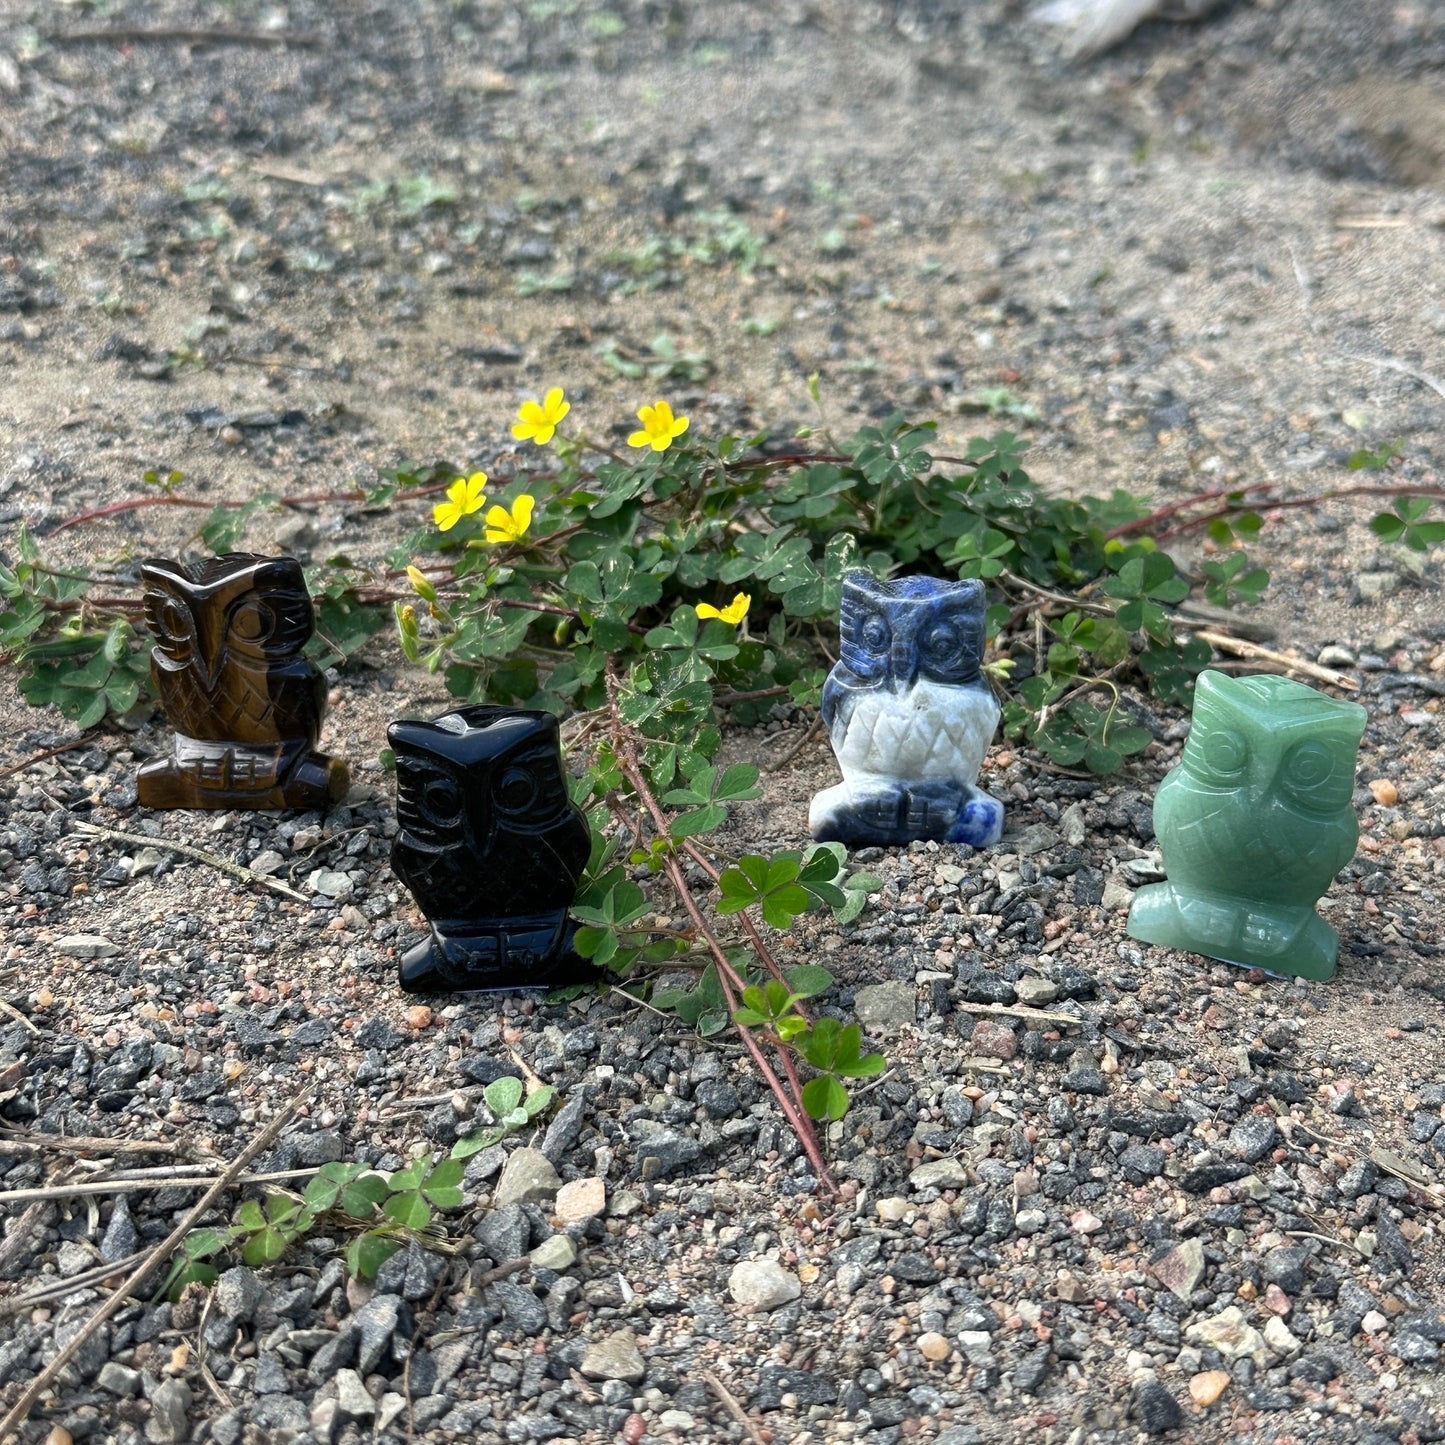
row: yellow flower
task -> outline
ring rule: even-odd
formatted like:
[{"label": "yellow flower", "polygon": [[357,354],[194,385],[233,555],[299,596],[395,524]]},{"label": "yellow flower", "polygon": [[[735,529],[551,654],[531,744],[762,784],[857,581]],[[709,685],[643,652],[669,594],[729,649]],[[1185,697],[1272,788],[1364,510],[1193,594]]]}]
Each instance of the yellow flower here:
[{"label": "yellow flower", "polygon": [[643,406],[638,413],[643,429],[633,432],[628,439],[629,445],[635,447],[649,447],[658,452],[667,450],[671,443],[688,429],[689,421],[687,417],[674,417],[669,404],[664,400],[659,400],[655,406]]},{"label": "yellow flower", "polygon": [[515,500],[510,511],[500,505],[493,506],[486,515],[485,540],[490,543],[514,543],[520,541],[528,530],[535,503],[532,495],[522,494]]},{"label": "yellow flower", "polygon": [[727,607],[720,610],[709,604],[696,604],[695,611],[700,620],[715,618],[733,626],[739,625],[748,613],[751,599],[749,594],[739,592]]},{"label": "yellow flower", "polygon": [[448,531],[464,517],[480,510],[485,504],[484,488],[487,481],[485,472],[478,472],[464,480],[459,478],[447,488],[447,501],[434,505],[434,519],[440,531]]},{"label": "yellow flower", "polygon": [[540,446],[544,446],[552,439],[557,427],[570,410],[570,404],[565,400],[562,388],[551,388],[541,403],[531,400],[524,402],[519,411],[519,421],[511,427],[512,436],[520,441],[530,439]]}]

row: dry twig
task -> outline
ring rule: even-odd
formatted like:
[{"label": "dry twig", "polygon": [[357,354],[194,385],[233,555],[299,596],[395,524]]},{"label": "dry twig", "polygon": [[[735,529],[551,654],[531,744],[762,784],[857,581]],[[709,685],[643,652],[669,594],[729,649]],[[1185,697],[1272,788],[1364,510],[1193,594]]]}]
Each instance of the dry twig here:
[{"label": "dry twig", "polygon": [[181,1146],[176,1141],[131,1141],[101,1137],[49,1135],[0,1128],[0,1152],[38,1153],[65,1152],[81,1155],[90,1154],[153,1153],[175,1154]]},{"label": "dry twig", "polygon": [[58,45],[90,43],[180,43],[196,45],[231,44],[279,48],[290,46],[313,48],[322,44],[319,36],[307,33],[209,27],[96,27],[47,34],[42,38],[48,43]]},{"label": "dry twig", "polygon": [[1208,629],[1201,629],[1194,632],[1197,637],[1222,651],[1253,660],[1272,663],[1287,672],[1295,672],[1345,690],[1358,690],[1358,682],[1344,674],[1332,669],[1278,652],[1227,634]]},{"label": "dry twig", "polygon": [[1080,1027],[1085,1021],[1078,1016],[1064,1012],[1041,1009],[1025,1005],[1006,1006],[998,1003],[976,1003],[964,1001],[952,1003],[951,1007],[958,1011],[980,1015],[997,1015],[1057,1023]]},{"label": "dry twig", "polygon": [[[46,1186],[0,1191],[0,1204],[63,1199],[88,1196],[130,1193],[167,1188],[191,1189],[208,1187],[217,1176],[191,1176],[169,1175],[164,1177],[129,1177],[106,1180],[90,1180]],[[263,1174],[237,1176],[230,1182],[239,1187],[310,1177],[320,1172],[320,1166],[315,1166]]]},{"label": "dry twig", "polygon": [[161,1264],[170,1256],[218,1197],[232,1188],[250,1161],[272,1144],[310,1095],[309,1087],[295,1097],[255,1138],[166,1237],[149,1251],[129,1276],[91,1316],[69,1342],[55,1353],[46,1367],[30,1384],[15,1404],[0,1421],[0,1445],[4,1443],[25,1422],[34,1406],[54,1384],[65,1366],[105,1322],[120,1311],[134,1290]]},{"label": "dry twig", "polygon": [[262,886],[290,900],[305,903],[310,902],[306,896],[275,879],[196,847],[168,839],[130,833],[81,822],[75,824],[79,833],[100,839],[172,852],[184,857],[207,864],[241,881]]},{"label": "dry twig", "polygon": [[756,1427],[739,1402],[715,1374],[707,1370],[700,1371],[705,1382],[713,1391],[728,1412],[743,1428],[754,1445],[765,1445]]},{"label": "dry twig", "polygon": [[55,747],[39,751],[23,760],[0,771],[0,780],[6,779],[26,770],[35,764],[79,747],[93,739],[94,734],[88,731]]}]

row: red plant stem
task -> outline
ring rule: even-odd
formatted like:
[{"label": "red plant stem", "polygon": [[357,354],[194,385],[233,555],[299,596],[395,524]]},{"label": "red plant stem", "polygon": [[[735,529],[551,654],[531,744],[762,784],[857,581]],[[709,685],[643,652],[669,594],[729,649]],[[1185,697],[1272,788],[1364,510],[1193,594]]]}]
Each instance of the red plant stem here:
[{"label": "red plant stem", "polygon": [[[838,1191],[822,1155],[811,1121],[801,1103],[801,1093],[786,1045],[776,1045],[794,1089],[790,1097],[747,1027],[734,1021],[741,1037],[803,1147],[820,1185],[832,1194]],[[666,875],[712,955],[731,1018],[737,1009],[742,982],[694,900],[676,853],[668,855],[665,865]],[[614,748],[622,771],[662,837],[670,837],[667,821],[642,772],[630,740],[624,732],[618,709],[618,677],[610,658],[606,670],[608,701],[614,729]]]},{"label": "red plant stem", "polygon": [[1259,491],[1275,483],[1259,482],[1242,487],[1220,488],[1198,494],[1156,510],[1145,517],[1111,530],[1105,537],[1111,539],[1142,532],[1151,532],[1158,523],[1187,509],[1226,497],[1239,495],[1241,499],[1183,521],[1155,536],[1160,542],[1188,533],[1217,519],[1252,510],[1277,510],[1315,506],[1339,498],[1373,496],[1383,498],[1406,496],[1445,498],[1445,488],[1423,484],[1367,485],[1337,488],[1301,497],[1280,498],[1258,497],[1245,501],[1243,494]]},{"label": "red plant stem", "polygon": [[[213,508],[218,506],[236,510],[246,505],[245,501],[228,499],[210,500],[162,494],[130,498],[86,511],[63,520],[47,530],[50,535],[65,529],[130,511],[155,506],[176,506],[196,508]],[[277,505],[290,507],[328,502],[365,501],[367,494],[364,490],[355,489],[344,492],[314,493],[285,496],[277,499]],[[446,490],[451,482],[439,482],[398,492],[394,501],[407,501]]]},{"label": "red plant stem", "polygon": [[1223,487],[1199,493],[1157,509],[1145,517],[1119,526],[1105,534],[1107,541],[1139,532],[1149,532],[1157,523],[1191,507],[1234,494],[1242,495],[1262,489],[1275,484],[1269,481],[1260,481],[1240,487]]},{"label": "red plant stem", "polygon": [[[786,986],[787,980],[774,956],[764,942],[758,929],[744,910],[737,916],[759,957],[775,978]],[[694,843],[689,840],[684,842],[683,847],[693,859],[716,883],[720,876],[719,871]]]},{"label": "red plant stem", "polygon": [[[1445,499],[1445,488],[1416,485],[1383,488],[1366,486],[1336,489],[1304,497],[1267,500],[1257,504],[1266,510],[1280,510],[1318,505],[1324,502],[1342,497],[1373,496],[1383,497],[1416,496]],[[1235,506],[1227,506],[1188,520],[1158,534],[1156,541],[1164,541],[1204,526],[1213,520],[1231,515],[1243,509]]]},{"label": "red plant stem", "polygon": [[[794,1091],[791,1097],[769,1064],[748,1028],[734,1020],[734,1024],[803,1147],[818,1180],[831,1194],[838,1190],[822,1156],[810,1119],[800,1105],[801,1093],[787,1048],[780,1045],[778,1049]],[[669,878],[713,956],[730,1015],[740,1007],[733,987],[739,980],[715,936],[708,927],[692,896],[676,855],[667,858],[666,870]],[[645,781],[625,764],[624,771],[634,786],[646,787]]]}]

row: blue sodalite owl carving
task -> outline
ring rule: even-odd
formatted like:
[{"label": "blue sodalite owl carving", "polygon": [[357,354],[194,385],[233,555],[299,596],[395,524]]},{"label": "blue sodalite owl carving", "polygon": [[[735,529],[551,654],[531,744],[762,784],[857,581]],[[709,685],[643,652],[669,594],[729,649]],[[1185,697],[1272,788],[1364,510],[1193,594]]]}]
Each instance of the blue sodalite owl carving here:
[{"label": "blue sodalite owl carving", "polygon": [[840,619],[841,655],[824,684],[821,712],[845,780],[813,797],[809,825],[815,839],[855,845],[899,845],[920,839],[959,842],[979,847],[997,842],[1002,830],[1004,807],[976,786],[977,774],[1000,717],[1000,707],[980,670],[985,638],[984,586],[976,580],[952,581],[916,575],[882,582],[862,570],[844,577]]}]

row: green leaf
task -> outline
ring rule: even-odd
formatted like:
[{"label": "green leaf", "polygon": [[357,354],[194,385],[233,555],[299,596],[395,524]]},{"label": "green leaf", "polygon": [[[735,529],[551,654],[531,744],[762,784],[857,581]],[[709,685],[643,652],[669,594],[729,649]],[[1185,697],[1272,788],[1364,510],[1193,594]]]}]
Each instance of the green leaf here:
[{"label": "green leaf", "polygon": [[383,1235],[370,1232],[355,1238],[348,1247],[346,1256],[348,1269],[354,1277],[365,1280],[373,1279],[381,1267],[400,1247],[400,1243]]},{"label": "green leaf", "polygon": [[383,1205],[384,1214],[398,1224],[414,1230],[424,1229],[431,1219],[432,1210],[419,1191],[411,1190],[406,1192],[392,1194]]},{"label": "green leaf", "polygon": [[244,1263],[250,1267],[255,1268],[274,1262],[282,1257],[287,1247],[288,1241],[285,1235],[275,1228],[265,1227],[249,1238],[243,1248],[242,1255]]},{"label": "green leaf", "polygon": [[523,1081],[513,1076],[503,1076],[486,1085],[483,1091],[483,1097],[489,1111],[498,1119],[513,1111],[521,1104],[524,1093]]},{"label": "green leaf", "polygon": [[439,1208],[450,1208],[459,1206],[464,1200],[460,1186],[463,1177],[464,1165],[460,1160],[447,1159],[437,1165],[428,1175],[421,1191],[429,1202]]},{"label": "green leaf", "polygon": [[834,983],[834,977],[827,969],[817,965],[805,964],[785,968],[784,972],[791,990],[801,998],[817,997],[828,990]]},{"label": "green leaf", "polygon": [[381,1205],[390,1192],[387,1182],[381,1175],[367,1172],[343,1187],[339,1201],[346,1213],[357,1219],[368,1220],[373,1216],[375,1209]]},{"label": "green leaf", "polygon": [[185,1256],[190,1260],[195,1261],[206,1259],[230,1247],[233,1237],[230,1231],[203,1228],[192,1231],[184,1240],[182,1245]]},{"label": "green leaf", "polygon": [[246,1230],[255,1231],[263,1230],[267,1227],[265,1215],[259,1202],[254,1200],[248,1200],[243,1203],[238,1217],[240,1226]]},{"label": "green leaf", "polygon": [[802,1102],[810,1117],[819,1120],[839,1120],[846,1114],[849,1102],[847,1090],[839,1080],[831,1075],[824,1075],[809,1081],[802,1088]]},{"label": "green leaf", "polygon": [[221,1273],[216,1266],[198,1262],[192,1262],[181,1267],[174,1272],[164,1292],[167,1298],[173,1303],[177,1302],[185,1288],[192,1283],[198,1283],[208,1288],[215,1284]]}]

